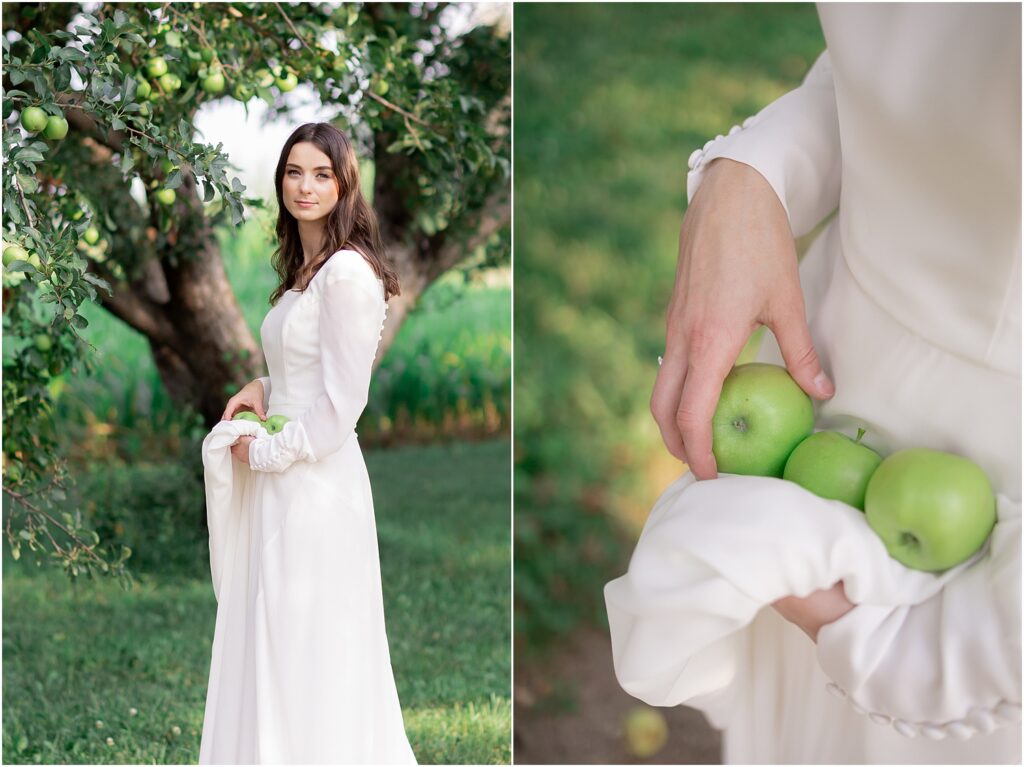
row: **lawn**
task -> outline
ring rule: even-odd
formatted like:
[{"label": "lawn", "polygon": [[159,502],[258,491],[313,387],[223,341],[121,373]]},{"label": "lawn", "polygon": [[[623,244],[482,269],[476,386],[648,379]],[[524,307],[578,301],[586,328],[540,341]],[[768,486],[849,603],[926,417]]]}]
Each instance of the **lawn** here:
[{"label": "lawn", "polygon": [[[510,756],[510,620],[509,441],[492,441],[366,451],[366,459],[374,489],[390,647],[409,739],[420,763],[508,763]],[[3,762],[8,763],[196,763],[198,755],[216,607],[205,558],[189,572],[138,574],[134,588],[127,592],[108,581],[72,585],[56,570],[11,560],[5,546],[3,604]]]}]

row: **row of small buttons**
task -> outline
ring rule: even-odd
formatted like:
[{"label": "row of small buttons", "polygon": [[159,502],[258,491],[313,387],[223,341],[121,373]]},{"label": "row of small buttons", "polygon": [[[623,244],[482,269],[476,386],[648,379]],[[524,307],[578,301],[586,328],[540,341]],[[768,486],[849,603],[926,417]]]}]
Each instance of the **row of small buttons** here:
[{"label": "row of small buttons", "polygon": [[[696,170],[701,165],[705,155],[714,143],[725,137],[721,134],[705,143],[704,148],[697,149],[692,152],[688,159],[688,166],[690,170]],[[727,135],[732,135],[755,124],[757,120],[757,115],[748,117],[741,125],[733,126],[730,130]]]},{"label": "row of small buttons", "polygon": [[942,723],[928,722],[909,722],[876,712],[869,712],[850,698],[847,692],[833,682],[829,682],[825,688],[835,696],[848,701],[852,708],[859,714],[868,716],[871,721],[882,726],[890,725],[900,734],[906,737],[914,737],[920,734],[931,739],[940,740],[950,736],[960,740],[966,740],[978,733],[989,734],[1000,727],[1021,722],[1021,704],[1004,701],[991,709],[974,707],[964,719]]}]

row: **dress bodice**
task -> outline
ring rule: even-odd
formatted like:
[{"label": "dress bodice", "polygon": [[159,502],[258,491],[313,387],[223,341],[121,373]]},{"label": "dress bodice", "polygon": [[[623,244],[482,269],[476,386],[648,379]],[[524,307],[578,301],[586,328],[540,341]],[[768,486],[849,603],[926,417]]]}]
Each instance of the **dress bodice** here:
[{"label": "dress bodice", "polygon": [[270,407],[279,410],[283,407],[308,406],[324,391],[319,325],[319,297],[309,288],[304,292],[290,290],[284,293],[275,306],[267,313],[260,330],[262,344],[273,386],[270,398]]},{"label": "dress bodice", "polygon": [[304,291],[288,290],[268,313],[261,326],[261,337],[270,375],[263,380],[265,392],[269,386],[268,415],[283,415],[291,419],[280,432],[250,445],[250,464],[255,470],[282,471],[297,460],[317,461],[341,448],[351,435],[367,400],[371,373],[386,313],[383,284],[367,261],[357,251],[343,250],[333,254],[311,280]]}]

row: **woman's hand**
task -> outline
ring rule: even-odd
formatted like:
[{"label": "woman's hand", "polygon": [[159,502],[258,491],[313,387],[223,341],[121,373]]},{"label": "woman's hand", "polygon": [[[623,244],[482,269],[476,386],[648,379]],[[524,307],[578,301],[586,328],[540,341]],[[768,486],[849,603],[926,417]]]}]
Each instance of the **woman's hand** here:
[{"label": "woman's hand", "polygon": [[249,463],[249,444],[255,439],[253,436],[243,435],[230,447],[231,453],[234,458],[248,465]]},{"label": "woman's hand", "polygon": [[788,597],[772,602],[772,607],[784,618],[800,628],[816,643],[819,631],[822,627],[839,619],[856,606],[846,598],[843,582],[840,581],[830,588],[816,591],[804,598]]},{"label": "woman's hand", "polygon": [[249,410],[256,413],[263,421],[267,418],[263,407],[264,399],[264,390],[262,382],[257,379],[247,384],[238,392],[228,400],[221,420],[231,420],[238,411]]},{"label": "woman's hand", "polygon": [[708,164],[705,177],[683,220],[676,280],[668,310],[665,354],[649,404],[668,451],[687,464],[698,480],[717,477],[717,466],[712,451],[712,421],[723,383],[752,332],[763,323],[774,332],[790,374],[809,396],[823,400],[834,395],[834,387],[822,370],[809,333],[799,279],[795,245],[784,208],[769,183],[753,167],[720,157]]}]

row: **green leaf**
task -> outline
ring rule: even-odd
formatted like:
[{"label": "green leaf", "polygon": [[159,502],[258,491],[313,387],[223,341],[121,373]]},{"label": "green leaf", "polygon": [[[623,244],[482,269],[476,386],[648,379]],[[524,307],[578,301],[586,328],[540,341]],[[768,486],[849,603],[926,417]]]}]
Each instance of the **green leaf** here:
[{"label": "green leaf", "polygon": [[69,89],[72,77],[73,67],[66,63],[58,66],[54,73],[54,86],[56,90],[61,91]]},{"label": "green leaf", "polygon": [[43,155],[35,149],[30,147],[25,147],[17,155],[19,161],[28,162],[42,162],[44,159]]},{"label": "green leaf", "polygon": [[71,323],[75,328],[80,330],[88,327],[88,322],[86,318],[79,314],[75,314],[71,319]]},{"label": "green leaf", "polygon": [[12,85],[18,85],[26,80],[26,76],[23,70],[18,69],[14,69],[9,72],[10,81]]},{"label": "green leaf", "polygon": [[169,189],[177,189],[182,185],[183,177],[181,170],[177,168],[171,172],[165,181],[164,186]]},{"label": "green leaf", "polygon": [[68,47],[64,47],[56,50],[56,57],[63,61],[85,61],[87,58],[86,54],[76,48]]},{"label": "green leaf", "polygon": [[19,183],[26,194],[33,194],[39,189],[39,183],[36,177],[23,174],[17,174],[17,176]]},{"label": "green leaf", "polygon": [[121,131],[125,129],[126,125],[124,121],[118,117],[114,117],[111,122],[111,128],[116,131]]}]

